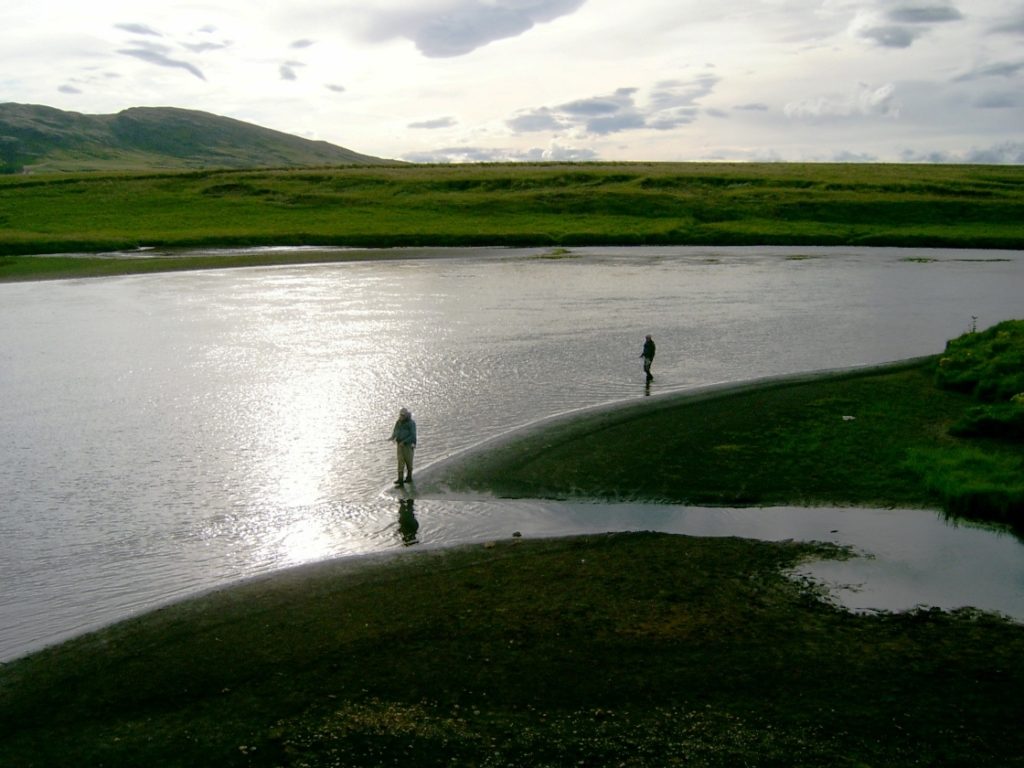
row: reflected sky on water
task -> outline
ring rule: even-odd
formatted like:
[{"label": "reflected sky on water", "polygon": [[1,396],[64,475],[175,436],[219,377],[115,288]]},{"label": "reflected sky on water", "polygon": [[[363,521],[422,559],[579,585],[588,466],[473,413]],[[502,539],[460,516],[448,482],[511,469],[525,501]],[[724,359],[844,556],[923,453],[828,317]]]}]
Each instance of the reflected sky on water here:
[{"label": "reflected sky on water", "polygon": [[[421,433],[417,462],[427,464],[534,420],[592,405],[645,397],[639,354],[646,332],[658,342],[653,395],[795,372],[866,365],[937,353],[950,337],[1023,314],[1024,256],[1020,252],[788,248],[587,248],[557,259],[541,249],[401,252],[403,259],[0,285],[0,489],[0,660],[177,597],[271,570],[333,556],[375,553],[408,545],[438,546],[509,534],[512,521],[524,535],[558,535],[608,526],[656,528],[661,510],[422,499],[416,503],[414,537],[403,536],[396,501],[380,493],[394,472],[390,430],[400,405],[413,409]],[[1020,545],[1010,539],[1011,589],[1024,594]],[[733,514],[719,509],[709,516],[711,526]],[[771,537],[748,520],[745,534]],[[836,572],[833,582],[854,583],[858,577]],[[899,535],[929,545],[917,529]],[[937,531],[949,529],[934,513],[927,513]]]}]

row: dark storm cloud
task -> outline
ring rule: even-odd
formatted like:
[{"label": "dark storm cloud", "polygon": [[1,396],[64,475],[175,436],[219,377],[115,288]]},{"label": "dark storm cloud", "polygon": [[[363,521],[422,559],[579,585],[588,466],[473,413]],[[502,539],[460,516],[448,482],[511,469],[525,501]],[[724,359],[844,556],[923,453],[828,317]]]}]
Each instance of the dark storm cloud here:
[{"label": "dark storm cloud", "polygon": [[80,89],[74,86],[65,84],[66,85],[62,85],[57,89],[60,93],[75,95],[83,93]]},{"label": "dark storm cloud", "polygon": [[535,26],[574,12],[584,4],[585,0],[453,0],[441,7],[382,10],[372,9],[359,9],[367,18],[365,33],[372,39],[408,38],[427,57],[440,58],[464,55],[497,40],[518,36]]},{"label": "dark storm cloud", "polygon": [[169,57],[169,48],[163,46],[138,42],[134,48],[123,49],[116,51],[120,54],[133,57],[151,64],[163,67],[184,69],[205,82],[205,77],[199,68],[188,62]]},{"label": "dark storm cloud", "polygon": [[304,49],[315,45],[315,41],[308,39],[301,39],[299,40],[293,41],[290,45],[291,48],[296,49]]},{"label": "dark storm cloud", "polygon": [[337,93],[344,93],[346,90],[345,86],[337,84],[326,84],[325,86],[327,89]]}]

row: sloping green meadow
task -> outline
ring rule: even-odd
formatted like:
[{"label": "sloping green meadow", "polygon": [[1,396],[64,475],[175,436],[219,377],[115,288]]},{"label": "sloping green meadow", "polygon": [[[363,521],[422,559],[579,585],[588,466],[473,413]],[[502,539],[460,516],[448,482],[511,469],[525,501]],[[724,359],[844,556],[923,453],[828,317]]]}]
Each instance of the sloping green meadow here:
[{"label": "sloping green meadow", "polygon": [[[1024,248],[1024,168],[1012,166],[801,164],[534,164],[350,167],[295,170],[213,171],[149,174],[88,174],[0,177],[0,255],[98,251],[146,246],[173,247],[252,245],[444,246],[501,245],[569,246],[627,244],[758,244],[889,245],[998,248]],[[6,259],[0,271],[16,272],[17,259]]]}]

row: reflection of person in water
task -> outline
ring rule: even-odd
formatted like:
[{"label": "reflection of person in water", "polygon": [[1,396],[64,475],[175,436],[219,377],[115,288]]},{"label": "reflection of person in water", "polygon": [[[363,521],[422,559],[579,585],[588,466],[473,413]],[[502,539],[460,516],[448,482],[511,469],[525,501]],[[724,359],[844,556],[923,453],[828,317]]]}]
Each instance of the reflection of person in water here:
[{"label": "reflection of person in water", "polygon": [[399,521],[398,519],[399,533],[404,545],[409,546],[417,543],[417,533],[419,526],[414,514],[414,501],[411,499],[404,499],[399,501]]}]

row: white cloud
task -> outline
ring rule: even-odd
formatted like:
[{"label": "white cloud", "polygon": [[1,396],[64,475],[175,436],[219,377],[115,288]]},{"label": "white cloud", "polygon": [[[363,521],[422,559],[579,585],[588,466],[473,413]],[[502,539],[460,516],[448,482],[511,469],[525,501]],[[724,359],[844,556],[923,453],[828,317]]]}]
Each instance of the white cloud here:
[{"label": "white cloud", "polygon": [[435,119],[410,123],[408,127],[412,129],[422,129],[433,130],[453,127],[458,123],[453,117],[443,117]]},{"label": "white cloud", "polygon": [[279,68],[280,78],[284,80],[294,81],[298,78],[297,69],[304,66],[303,62],[295,61],[286,61],[281,64]]},{"label": "white cloud", "polygon": [[449,147],[405,155],[401,158],[407,162],[428,163],[472,163],[495,162],[584,162],[598,159],[596,153],[591,149],[567,147],[552,142],[547,148],[533,147],[522,149],[505,147],[501,148],[479,147]]},{"label": "white cloud", "polygon": [[636,101],[641,89],[633,87],[622,87],[609,94],[578,99],[553,106],[545,106],[521,112],[506,122],[513,132],[573,131],[602,136],[640,129],[669,130],[694,122],[699,113],[698,106],[701,100],[710,94],[718,80],[717,75],[703,74],[690,79],[674,79],[655,82],[645,93],[645,100],[642,104]]},{"label": "white cloud", "polygon": [[1009,141],[983,148],[972,147],[965,151],[959,152],[940,151],[924,152],[909,150],[902,153],[901,158],[904,162],[923,163],[956,163],[979,164],[1024,164],[1024,142],[1014,141]]},{"label": "white cloud", "polygon": [[555,111],[546,107],[542,107],[518,115],[507,121],[508,126],[515,132],[524,133],[561,130],[569,127],[569,123],[563,121]]},{"label": "white cloud", "polygon": [[1007,16],[992,25],[991,31],[998,34],[1024,35],[1024,8],[1018,10],[1015,16]]},{"label": "white cloud", "polygon": [[221,50],[227,48],[231,45],[229,42],[217,42],[203,41],[205,42],[193,43],[185,42],[181,43],[182,46],[193,53],[201,54],[210,51]]},{"label": "white cloud", "polygon": [[1024,58],[1016,61],[1006,61],[983,65],[974,68],[969,71],[962,74],[955,78],[956,81],[973,81],[988,78],[1013,78],[1024,71]]},{"label": "white cloud", "polygon": [[133,34],[154,36],[158,37],[162,37],[161,33],[144,24],[126,23],[121,23],[113,25],[117,28],[129,32]]},{"label": "white cloud", "polygon": [[899,116],[899,106],[895,98],[895,87],[891,84],[874,87],[861,83],[854,92],[843,95],[818,96],[786,104],[783,110],[788,117],[796,119],[852,118],[873,116],[894,117]]}]

